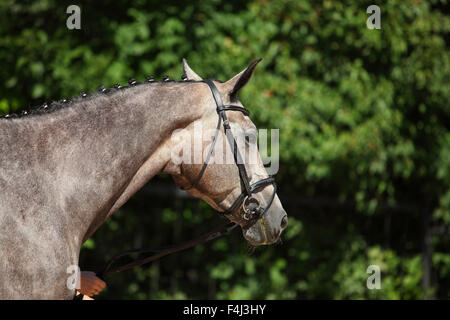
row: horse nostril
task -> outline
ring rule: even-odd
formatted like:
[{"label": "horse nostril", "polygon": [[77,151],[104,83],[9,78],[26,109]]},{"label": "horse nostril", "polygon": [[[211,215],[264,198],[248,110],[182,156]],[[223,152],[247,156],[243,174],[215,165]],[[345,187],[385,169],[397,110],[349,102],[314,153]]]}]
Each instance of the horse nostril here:
[{"label": "horse nostril", "polygon": [[287,215],[286,215],[282,218],[281,223],[281,228],[283,229],[287,226],[288,222]]}]

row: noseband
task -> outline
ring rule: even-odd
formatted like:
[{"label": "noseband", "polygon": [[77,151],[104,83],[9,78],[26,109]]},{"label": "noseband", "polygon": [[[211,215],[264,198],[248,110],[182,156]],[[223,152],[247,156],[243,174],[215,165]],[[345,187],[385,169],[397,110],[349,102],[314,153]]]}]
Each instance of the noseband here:
[{"label": "noseband", "polygon": [[[241,206],[242,210],[242,218],[247,221],[256,221],[264,215],[270,207],[275,197],[277,186],[273,177],[262,179],[250,185],[250,183],[244,163],[233,135],[231,129],[226,113],[226,111],[241,111],[244,115],[249,116],[250,112],[243,107],[236,105],[224,105],[218,90],[214,83],[210,79],[202,81],[209,85],[217,107],[216,109],[218,116],[218,120],[216,132],[204,163],[199,173],[191,186],[184,190],[188,190],[196,186],[202,177],[207,166],[216,143],[222,122],[225,134],[229,143],[233,149],[234,161],[238,168],[241,182],[241,193],[227,210],[217,213],[223,216],[230,217],[235,210]],[[253,195],[269,185],[273,185],[274,190],[270,199],[266,207],[262,207],[260,203]]]}]

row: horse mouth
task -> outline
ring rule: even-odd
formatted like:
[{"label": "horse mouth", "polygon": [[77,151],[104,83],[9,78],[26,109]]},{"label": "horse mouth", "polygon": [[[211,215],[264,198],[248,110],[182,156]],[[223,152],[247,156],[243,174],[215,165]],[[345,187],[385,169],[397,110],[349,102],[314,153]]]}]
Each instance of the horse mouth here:
[{"label": "horse mouth", "polygon": [[268,227],[266,222],[263,218],[261,218],[249,228],[242,229],[243,235],[246,240],[252,245],[255,246],[264,245],[268,245],[276,243],[279,239],[282,231],[281,229],[275,230]]}]

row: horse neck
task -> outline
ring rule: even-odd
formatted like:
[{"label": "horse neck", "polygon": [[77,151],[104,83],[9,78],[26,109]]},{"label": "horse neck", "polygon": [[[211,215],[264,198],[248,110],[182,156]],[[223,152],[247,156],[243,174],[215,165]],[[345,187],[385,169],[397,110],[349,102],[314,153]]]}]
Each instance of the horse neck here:
[{"label": "horse neck", "polygon": [[[24,124],[28,129],[35,128],[41,141],[39,151],[43,156],[37,157],[46,160],[38,166],[46,167],[43,174],[51,174],[43,180],[52,182],[47,191],[56,195],[49,198],[58,200],[58,206],[67,218],[65,222],[77,226],[73,233],[74,242],[80,245],[117,209],[137,190],[129,189],[130,184],[140,170],[170,137],[173,130],[184,127],[200,117],[202,113],[197,93],[202,90],[201,84],[167,83],[163,84],[142,85],[134,88],[124,89],[109,96],[99,95],[70,107],[64,108],[47,115],[32,117],[32,121]],[[151,166],[147,165],[145,174],[138,177],[141,186],[162,170],[168,160],[159,158],[156,165]]]}]

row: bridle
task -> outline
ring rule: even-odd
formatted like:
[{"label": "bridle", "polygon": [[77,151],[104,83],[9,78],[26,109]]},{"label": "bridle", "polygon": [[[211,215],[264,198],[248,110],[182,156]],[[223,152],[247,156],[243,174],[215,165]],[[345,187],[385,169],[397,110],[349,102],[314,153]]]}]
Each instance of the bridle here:
[{"label": "bridle", "polygon": [[[277,186],[273,177],[262,179],[252,184],[250,183],[245,166],[232,132],[226,113],[226,111],[238,111],[243,113],[244,115],[249,116],[250,112],[243,107],[236,105],[224,105],[219,92],[212,80],[203,80],[209,87],[215,100],[218,117],[216,132],[205,160],[200,171],[192,184],[183,190],[189,190],[193,188],[198,184],[204,173],[208,164],[219,134],[222,122],[224,131],[228,141],[233,150],[234,161],[238,168],[242,192],[228,209],[222,212],[218,211],[218,214],[229,218],[240,205],[242,210],[242,218],[250,223],[244,224],[247,227],[252,224],[265,215],[265,214],[270,207],[275,197]],[[266,207],[261,207],[260,203],[253,195],[269,185],[273,185],[274,189],[271,197]]]},{"label": "bridle", "polygon": [[[219,117],[215,134],[206,158],[199,173],[192,184],[183,190],[188,190],[194,188],[200,181],[206,169],[215,146],[223,121],[223,126],[228,142],[232,146],[235,163],[238,167],[242,191],[241,193],[227,210],[221,212],[217,211],[218,214],[229,219],[238,207],[242,208],[242,218],[245,222],[242,228],[248,228],[265,215],[273,202],[277,189],[274,177],[270,177],[263,179],[251,184],[249,180],[245,166],[231,130],[231,128],[225,111],[241,111],[244,115],[249,116],[250,112],[243,107],[236,105],[224,105],[219,92],[217,88],[211,80],[203,80],[210,88],[217,106],[216,110]],[[118,254],[109,259],[103,268],[96,275],[102,279],[116,273],[149,263],[169,254],[185,250],[199,244],[213,240],[228,233],[238,226],[238,224],[228,222],[190,241],[174,245],[157,248],[146,248],[129,250]],[[266,207],[262,207],[259,202],[253,195],[269,185],[273,185],[274,189],[270,199]],[[146,253],[152,253],[152,255],[140,259],[136,259],[126,264],[113,268],[114,264],[121,258],[134,254],[143,254]],[[77,295],[74,299],[82,299],[84,295]]]}]

